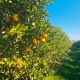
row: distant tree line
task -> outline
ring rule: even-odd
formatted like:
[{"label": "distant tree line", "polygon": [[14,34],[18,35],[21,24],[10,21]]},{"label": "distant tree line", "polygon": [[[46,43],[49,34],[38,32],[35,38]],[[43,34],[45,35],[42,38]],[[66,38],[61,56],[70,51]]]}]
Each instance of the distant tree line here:
[{"label": "distant tree line", "polygon": [[77,41],[73,43],[72,46],[71,50],[74,51],[80,51],[80,41]]}]

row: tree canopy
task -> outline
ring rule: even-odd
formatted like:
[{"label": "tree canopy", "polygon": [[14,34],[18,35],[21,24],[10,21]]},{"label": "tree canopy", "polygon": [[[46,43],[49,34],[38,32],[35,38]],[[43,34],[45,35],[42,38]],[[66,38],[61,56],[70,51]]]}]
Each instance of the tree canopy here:
[{"label": "tree canopy", "polygon": [[68,37],[60,28],[52,26],[51,25],[49,21],[47,21],[45,17],[48,15],[47,10],[45,10],[45,6],[53,2],[51,1],[53,0],[32,0],[34,1],[28,0],[0,0],[0,38],[0,79],[13,80],[11,79],[18,80],[45,80],[43,79],[52,75],[53,69],[56,65],[60,64],[60,62],[68,51],[70,47],[70,41]]}]

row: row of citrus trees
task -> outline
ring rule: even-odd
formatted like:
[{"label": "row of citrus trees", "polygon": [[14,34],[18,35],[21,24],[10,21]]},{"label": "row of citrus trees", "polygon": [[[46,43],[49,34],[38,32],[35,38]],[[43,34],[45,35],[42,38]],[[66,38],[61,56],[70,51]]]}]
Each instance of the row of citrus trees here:
[{"label": "row of citrus trees", "polygon": [[45,9],[45,5],[47,5],[52,1],[48,0],[45,1],[41,0],[33,0],[35,1],[27,0],[6,0],[0,0],[0,38],[0,79],[3,80],[41,80],[45,80],[47,76],[47,79],[49,80],[48,77],[53,75],[54,71],[54,70],[59,63],[60,65],[61,60],[65,58],[66,54],[64,53],[68,52],[69,49],[71,44],[70,43],[69,39],[67,36],[60,28],[51,26],[51,25],[45,18],[46,15],[47,17],[47,12]]}]

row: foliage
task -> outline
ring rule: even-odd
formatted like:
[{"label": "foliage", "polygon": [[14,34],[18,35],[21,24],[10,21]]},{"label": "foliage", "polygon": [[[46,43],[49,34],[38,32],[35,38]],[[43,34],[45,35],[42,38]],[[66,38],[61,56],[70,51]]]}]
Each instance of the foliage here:
[{"label": "foliage", "polygon": [[32,26],[31,24],[34,23],[32,22],[39,24],[37,23],[43,22],[41,21],[45,19],[43,18],[47,15],[48,15],[46,10],[44,9],[45,5],[47,5],[53,1],[51,0],[43,0],[45,1],[41,0],[33,0],[35,1],[28,0],[1,0],[0,5],[0,27],[5,27],[3,28],[7,27],[10,28],[11,27],[19,22],[27,25]]},{"label": "foliage", "polygon": [[61,66],[58,70],[56,74],[60,76],[64,77],[64,80],[76,80],[74,79],[79,80],[80,78],[80,52],[70,52],[67,58],[66,59],[66,60]]},{"label": "foliage", "polygon": [[63,59],[65,51],[66,53],[70,47],[70,43],[68,38],[63,31],[62,32],[59,28],[53,27],[51,25],[45,18],[45,16],[49,15],[47,13],[44,6],[49,4],[52,0],[33,0],[35,1],[27,0],[1,0],[0,5],[1,5],[0,10],[0,28],[1,26],[0,35],[0,79],[3,80],[40,80],[44,80],[47,76],[47,78],[51,78],[53,71],[53,67],[55,67],[55,65],[60,64],[60,60]]},{"label": "foliage", "polygon": [[71,47],[72,51],[80,51],[80,41],[77,41],[72,44],[72,49]]},{"label": "foliage", "polygon": [[63,77],[56,75],[52,76],[49,76],[43,79],[46,80],[65,80]]},{"label": "foliage", "polygon": [[[51,60],[51,63],[53,63],[51,64],[54,70],[55,69],[55,65],[57,67],[57,64],[60,64],[63,59],[65,59],[66,56],[66,57],[68,52],[70,51],[70,48],[71,48],[71,43],[67,35],[59,27],[51,27],[49,28],[49,38],[48,38],[48,41],[49,43],[48,43],[50,54],[51,57],[49,58]],[[51,59],[52,59],[52,60]],[[53,65],[52,64],[53,64]],[[53,66],[54,65],[54,66]]]}]

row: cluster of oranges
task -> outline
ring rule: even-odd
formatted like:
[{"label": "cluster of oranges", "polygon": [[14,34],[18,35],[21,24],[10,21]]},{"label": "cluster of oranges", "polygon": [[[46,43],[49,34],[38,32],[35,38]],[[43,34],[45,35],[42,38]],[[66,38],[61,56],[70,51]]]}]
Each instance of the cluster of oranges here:
[{"label": "cluster of oranges", "polygon": [[8,18],[6,18],[6,21],[7,23],[11,22],[12,19],[14,22],[18,22],[19,21],[18,16],[18,14],[14,14],[11,19],[10,17]]},{"label": "cluster of oranges", "polygon": [[41,40],[41,42],[45,42],[48,35],[49,34],[47,34],[43,32]]},{"label": "cluster of oranges", "polygon": [[[36,38],[35,37],[32,41],[33,44],[38,44],[39,42],[43,42],[42,43],[46,41],[46,39],[48,36],[49,35],[43,32],[42,35],[42,36],[39,40]],[[29,52],[31,49],[28,47],[26,47],[25,52]]]},{"label": "cluster of oranges", "polygon": [[32,44],[36,44],[40,42],[45,42],[48,35],[49,34],[47,34],[43,32],[41,39],[39,40],[35,38],[34,38],[32,42],[34,43]]}]

